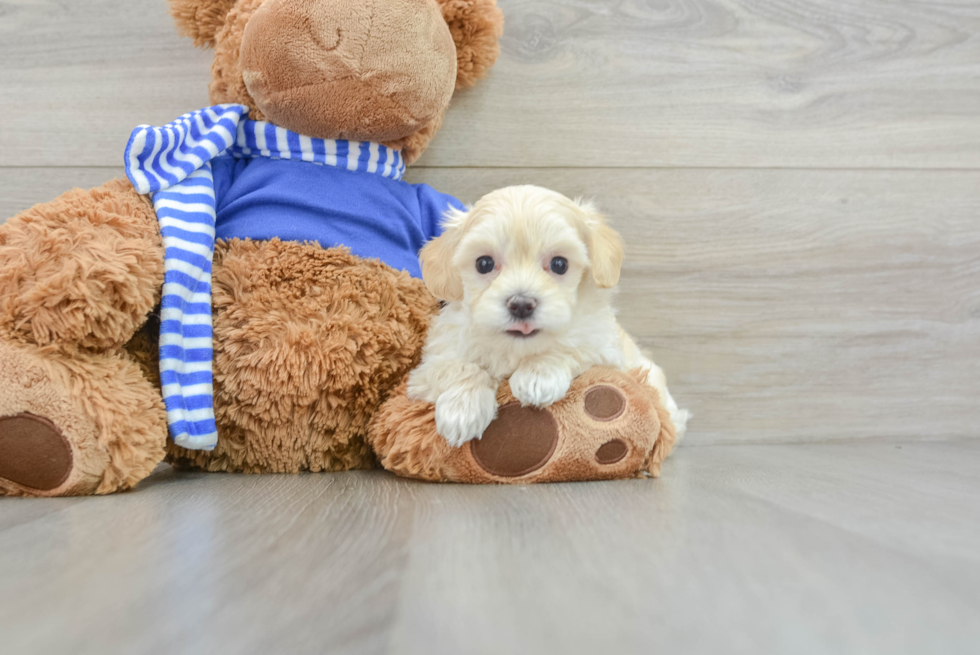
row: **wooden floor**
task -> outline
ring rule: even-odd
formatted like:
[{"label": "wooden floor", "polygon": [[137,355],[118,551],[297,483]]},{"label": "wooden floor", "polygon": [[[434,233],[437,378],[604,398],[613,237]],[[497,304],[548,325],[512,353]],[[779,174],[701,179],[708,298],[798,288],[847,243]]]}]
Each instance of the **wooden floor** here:
[{"label": "wooden floor", "polygon": [[[0,500],[0,653],[392,652],[457,653],[974,653],[980,636],[980,1],[957,0],[499,0],[508,20],[501,59],[488,81],[458,96],[437,139],[408,176],[469,201],[502,184],[534,183],[597,199],[629,245],[619,304],[621,320],[667,371],[674,396],[696,414],[685,442],[657,480],[526,488],[474,488],[412,484],[381,473],[286,477],[197,476],[161,470],[132,493],[112,498],[46,501]],[[123,147],[133,125],[163,123],[206,104],[210,56],[176,37],[162,0],[0,0],[0,220],[74,186],[93,186],[120,174]]]},{"label": "wooden floor", "polygon": [[134,493],[95,499],[5,501],[0,512],[0,627],[5,653],[203,653],[707,653],[976,653],[980,637],[980,442],[962,440],[937,443],[871,443],[688,447],[670,460],[661,479],[611,483],[499,487],[436,485],[399,480],[383,472],[292,476],[247,476],[159,472]]}]

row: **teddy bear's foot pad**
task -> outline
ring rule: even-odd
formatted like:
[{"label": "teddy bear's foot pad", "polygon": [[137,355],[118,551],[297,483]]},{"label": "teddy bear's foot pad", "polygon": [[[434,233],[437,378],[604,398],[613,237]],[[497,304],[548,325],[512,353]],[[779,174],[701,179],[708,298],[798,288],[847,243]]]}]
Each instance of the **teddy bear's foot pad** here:
[{"label": "teddy bear's foot pad", "polygon": [[497,417],[486,430],[481,439],[470,442],[471,454],[478,465],[490,474],[506,478],[519,477],[533,472],[544,466],[553,456],[559,440],[559,431],[556,421],[549,411],[533,408],[524,408],[516,401],[500,407]]},{"label": "teddy bear's foot pad", "polygon": [[49,491],[60,487],[68,478],[72,469],[72,450],[67,440],[54,424],[45,418],[28,413],[21,413],[11,416],[0,417],[0,478],[26,488],[41,491]]}]

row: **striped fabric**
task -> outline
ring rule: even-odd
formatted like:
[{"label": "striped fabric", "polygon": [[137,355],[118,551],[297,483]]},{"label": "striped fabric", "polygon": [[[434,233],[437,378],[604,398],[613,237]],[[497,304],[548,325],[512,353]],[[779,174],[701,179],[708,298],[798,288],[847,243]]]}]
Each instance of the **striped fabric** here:
[{"label": "striped fabric", "polygon": [[274,159],[293,159],[355,171],[374,173],[400,181],[405,171],[405,165],[400,152],[377,143],[337,140],[316,139],[294,133],[267,122],[246,120],[239,123],[235,142],[228,149],[228,153],[237,158],[268,157]]},{"label": "striped fabric", "polygon": [[139,193],[151,195],[160,224],[165,250],[165,272],[161,303],[160,374],[170,433],[175,443],[186,448],[212,450],[218,441],[213,407],[211,277],[215,230],[215,194],[210,161],[225,152],[236,158],[266,157],[295,160],[377,174],[400,181],[406,167],[398,151],[376,143],[315,139],[287,131],[270,123],[245,120],[249,109],[241,105],[220,105],[188,113],[162,127],[141,125],[134,130],[125,151],[126,174]]}]

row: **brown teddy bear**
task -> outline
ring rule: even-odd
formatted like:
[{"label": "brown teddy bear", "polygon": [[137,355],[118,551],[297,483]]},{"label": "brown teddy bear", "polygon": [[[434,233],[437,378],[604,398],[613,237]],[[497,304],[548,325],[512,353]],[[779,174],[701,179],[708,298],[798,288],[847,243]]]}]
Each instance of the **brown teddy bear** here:
[{"label": "brown teddy bear", "polygon": [[477,445],[452,451],[435,435],[428,406],[408,403],[396,387],[418,361],[426,329],[437,302],[421,283],[416,254],[426,240],[438,234],[441,214],[459,202],[428,187],[399,180],[437,132],[454,90],[473,85],[496,60],[503,19],[493,0],[169,0],[179,28],[198,44],[214,47],[210,107],[187,114],[163,127],[137,127],[125,151],[127,177],[90,190],[77,189],[27,210],[0,227],[0,495],[52,496],[109,493],[133,487],[162,461],[208,471],[269,472],[332,471],[371,467],[378,459],[396,473],[425,479],[494,482],[623,477],[657,469],[673,443],[672,429],[654,393],[623,372],[593,370],[580,378],[566,399],[547,410],[515,407],[503,387],[501,416]]},{"label": "brown teddy bear", "polygon": [[[255,153],[207,161],[218,216],[217,243],[193,245],[213,249],[213,267],[191,292],[209,292],[213,305],[213,392],[213,424],[222,435],[212,450],[189,450],[167,440],[167,425],[174,435],[173,410],[160,394],[156,338],[166,311],[158,312],[166,276],[180,267],[160,229],[168,215],[159,198],[133,186],[142,173],[127,164],[130,180],[114,180],[93,190],[75,190],[23,212],[0,227],[0,493],[49,496],[114,492],[137,484],[163,459],[211,471],[283,472],[344,470],[371,466],[375,459],[365,440],[369,420],[386,392],[416,363],[435,301],[418,279],[380,255],[407,252],[413,259],[450,199],[429,189],[397,181],[401,171],[419,157],[438,129],[454,90],[473,85],[495,61],[504,18],[492,0],[169,0],[180,31],[215,51],[209,95],[216,106],[241,108],[238,127],[257,126],[305,138],[288,162],[259,129],[251,131]],[[293,209],[313,225],[319,206],[280,205],[282,219],[260,189],[283,181],[310,186],[306,196],[353,199],[333,210],[334,234],[259,239],[290,221]],[[183,132],[191,145],[222,132],[204,113]],[[344,230],[365,216],[376,220],[357,235],[361,249],[322,248],[338,242],[350,247]],[[223,226],[234,222],[249,239],[223,238]],[[175,159],[147,157],[145,163],[174,171]],[[198,413],[194,395],[183,397],[185,417]],[[305,154],[304,148],[324,146],[334,152]],[[182,336],[194,335],[185,310]],[[185,384],[192,374],[176,371]],[[395,227],[377,223],[385,215]],[[354,198],[367,187],[371,197]]]}]

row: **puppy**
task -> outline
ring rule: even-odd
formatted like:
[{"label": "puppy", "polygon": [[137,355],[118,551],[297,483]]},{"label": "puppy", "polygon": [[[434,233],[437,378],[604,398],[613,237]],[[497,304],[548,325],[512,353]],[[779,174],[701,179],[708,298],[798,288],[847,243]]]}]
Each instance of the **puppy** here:
[{"label": "puppy", "polygon": [[435,403],[437,432],[455,447],[480,437],[497,414],[496,392],[501,380],[509,377],[512,394],[524,405],[545,407],[565,397],[573,378],[596,364],[620,369],[648,368],[648,382],[658,390],[681,436],[689,413],[679,409],[668,391],[663,371],[646,357],[618,324],[611,303],[624,255],[623,241],[591,204],[573,201],[556,192],[533,186],[514,186],[495,191],[480,199],[469,212],[451,211],[446,217],[444,234],[425,245],[420,255],[424,283],[436,297],[447,302],[429,329],[421,363],[409,376],[408,397]]}]

